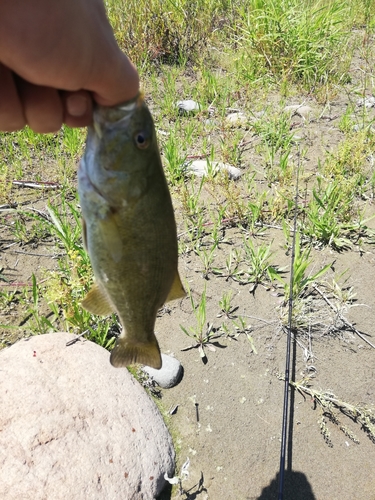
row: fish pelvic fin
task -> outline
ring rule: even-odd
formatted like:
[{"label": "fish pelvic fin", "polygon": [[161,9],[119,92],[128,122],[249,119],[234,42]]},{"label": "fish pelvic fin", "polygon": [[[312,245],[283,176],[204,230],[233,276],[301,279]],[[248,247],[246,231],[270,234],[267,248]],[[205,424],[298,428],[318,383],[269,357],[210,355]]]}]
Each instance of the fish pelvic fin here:
[{"label": "fish pelvic fin", "polygon": [[125,367],[132,364],[141,364],[149,366],[156,369],[160,369],[162,365],[162,361],[159,346],[156,338],[154,334],[152,334],[152,338],[146,342],[137,342],[133,340],[130,340],[126,337],[120,337],[117,341],[116,345],[111,352],[110,359],[110,363],[115,367]]},{"label": "fish pelvic fin", "polygon": [[97,283],[94,284],[81,303],[81,306],[88,311],[94,314],[101,315],[105,316],[111,314],[115,310],[113,306],[110,302],[105,292],[101,289]]},{"label": "fish pelvic fin", "polygon": [[181,280],[178,271],[176,271],[176,272],[172,286],[167,297],[166,302],[167,302],[181,298],[184,298],[186,295],[186,293],[181,282]]}]

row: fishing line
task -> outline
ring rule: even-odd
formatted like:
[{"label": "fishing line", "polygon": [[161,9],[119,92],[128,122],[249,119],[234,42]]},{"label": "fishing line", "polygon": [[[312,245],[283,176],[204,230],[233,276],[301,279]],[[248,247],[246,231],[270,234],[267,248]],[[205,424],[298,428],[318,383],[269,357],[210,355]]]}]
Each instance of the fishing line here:
[{"label": "fishing line", "polygon": [[296,187],[294,209],[293,234],[292,243],[291,266],[289,290],[288,326],[285,368],[284,400],[283,407],[282,434],[280,456],[279,481],[278,500],[283,500],[285,469],[286,448],[287,442],[288,411],[289,401],[290,362],[291,341],[292,335],[292,323],[293,301],[294,264],[295,256],[296,237],[297,227],[298,197],[299,193],[298,189],[299,183],[300,157],[300,151],[298,151],[298,161],[296,179]]}]

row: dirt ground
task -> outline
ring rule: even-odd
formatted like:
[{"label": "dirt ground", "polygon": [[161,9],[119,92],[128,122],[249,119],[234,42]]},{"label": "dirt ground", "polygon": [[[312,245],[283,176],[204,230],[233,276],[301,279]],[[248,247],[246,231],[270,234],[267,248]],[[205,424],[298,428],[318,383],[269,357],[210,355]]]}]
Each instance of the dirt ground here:
[{"label": "dirt ground", "polygon": [[[273,500],[277,498],[283,407],[284,374],[287,336],[280,321],[282,298],[276,289],[267,289],[260,284],[256,289],[210,274],[207,279],[202,279],[202,263],[193,252],[180,258],[180,274],[189,285],[197,302],[205,287],[207,296],[207,321],[217,329],[226,322],[232,335],[219,337],[215,352],[206,349],[207,363],[203,363],[197,349],[183,350],[193,342],[180,328],[195,324],[189,298],[168,305],[157,319],[156,330],[162,352],[173,355],[181,361],[184,369],[183,380],[174,388],[162,391],[161,405],[172,414],[169,419],[178,455],[177,475],[186,460],[190,459],[189,476],[183,475],[181,495],[176,488],[171,494],[172,498],[223,500]],[[332,264],[325,281],[346,271],[347,287],[352,287],[356,295],[351,307],[343,312],[347,322],[339,321],[323,296],[316,290],[311,297],[310,311],[313,325],[310,331],[297,332],[296,342],[292,342],[292,379],[310,385],[311,389],[359,407],[375,408],[375,350],[365,342],[364,338],[375,344],[373,326],[375,322],[374,295],[375,269],[375,253],[373,244],[360,248],[354,245],[352,249],[337,253],[328,248],[312,251],[315,271],[324,265]],[[290,395],[290,408],[284,498],[290,500],[375,500],[375,442],[359,423],[337,410],[332,419],[310,395],[293,390]],[[314,110],[314,118],[307,121],[297,114],[293,119],[293,128],[309,146],[304,167],[313,175],[325,151],[334,149],[342,137],[337,125],[345,111],[350,98],[355,101],[354,89],[351,98],[345,91],[334,97],[328,106],[319,105],[311,99],[294,96],[286,104],[309,104]],[[9,231],[9,217],[1,227],[1,245],[0,268],[8,280],[21,283],[29,283],[33,272],[40,281],[46,278],[46,270],[57,269],[57,250],[50,239],[20,246]],[[1,311],[0,322],[19,327],[1,331],[2,346],[8,345],[24,335],[28,318],[19,319],[16,307],[8,306]],[[265,232],[255,238],[272,243],[274,252],[273,262],[281,266],[290,265],[290,256],[286,255],[281,229],[267,227]],[[225,236],[232,245],[222,243],[215,252],[215,266],[223,265],[231,249],[242,241],[238,228],[226,227]],[[236,308],[230,318],[220,317],[219,299],[230,289],[233,293],[232,305]],[[32,192],[26,201],[35,209],[44,210],[49,195]],[[243,172],[255,165],[261,170],[256,152],[254,148],[243,158]],[[233,326],[239,315],[245,319],[247,330],[236,336]],[[374,200],[368,200],[367,209],[369,217],[375,213]],[[184,225],[178,220],[178,233],[184,232]],[[348,325],[355,326],[361,337]]]},{"label": "dirt ground", "polygon": [[[171,306],[171,312],[158,319],[156,329],[163,352],[175,355],[184,365],[184,378],[176,388],[161,391],[164,409],[176,410],[171,417],[172,427],[178,437],[179,468],[189,458],[189,476],[183,476],[182,498],[221,500],[273,500],[278,498],[280,452],[283,408],[283,395],[287,336],[280,323],[281,299],[276,291],[259,286],[251,294],[251,288],[211,275],[204,281],[199,271],[203,265],[194,254],[180,258],[180,274],[187,280],[197,302],[205,287],[208,299],[207,320],[218,328],[222,322],[232,323],[217,315],[221,312],[218,304],[224,292],[233,291],[232,305],[239,308],[232,315],[245,317],[253,342],[253,346],[244,333],[233,339],[217,339],[222,346],[214,352],[207,351],[207,364],[202,363],[197,349],[180,351],[192,343],[179,327],[195,324],[188,298]],[[328,281],[346,271],[347,287],[352,287],[356,295],[351,307],[344,311],[346,324],[339,324],[328,303],[318,292],[313,295],[311,305],[311,321],[317,323],[308,334],[299,332],[292,344],[292,380],[300,381],[310,377],[308,382],[315,391],[333,394],[341,401],[370,408],[374,418],[375,400],[375,350],[362,339],[375,343],[373,327],[375,316],[374,304],[375,256],[373,245],[367,245],[363,252],[356,247],[340,253],[327,249],[313,252],[314,271],[328,264],[333,265],[323,280]],[[312,397],[293,390],[290,395],[290,408],[284,498],[292,500],[375,500],[375,442],[358,422],[338,411],[331,419]],[[296,132],[309,147],[305,160],[305,170],[315,176],[317,165],[326,151],[333,151],[342,138],[337,126],[349,102],[356,102],[352,94],[340,93],[327,106],[319,105],[308,99],[303,102],[313,108],[315,117],[308,122],[296,114],[292,119]],[[269,228],[260,238],[273,242],[274,260],[280,266],[288,265],[290,257],[282,246],[280,230]],[[222,244],[215,253],[215,265],[223,265],[232,247]],[[254,147],[248,158],[249,163],[260,167]],[[225,238],[236,241],[236,228],[226,229]],[[353,66],[353,81],[362,62],[356,59]],[[368,217],[374,215],[375,205],[370,201],[367,206]],[[301,104],[301,99],[293,98],[287,104]],[[358,336],[348,325],[354,326],[363,337]],[[174,498],[181,498],[177,491]],[[374,228],[374,220],[368,224]],[[329,434],[322,435],[326,428]]]},{"label": "dirt ground", "polygon": [[[253,352],[246,336],[241,334],[237,340],[219,341],[225,346],[207,354],[208,362],[203,364],[197,350],[179,351],[189,345],[189,339],[181,334],[179,324],[189,322],[189,314],[183,312],[184,306],[176,306],[169,315],[162,316],[157,325],[157,332],[164,352],[173,353],[184,365],[184,378],[176,388],[162,391],[163,407],[177,411],[171,416],[172,426],[178,436],[180,467],[186,459],[190,459],[189,477],[182,483],[187,498],[272,500],[277,499],[283,405],[283,381],[279,379],[285,371],[286,335],[280,327],[277,311],[281,301],[260,286],[254,296],[245,290],[234,290],[237,294],[234,302],[248,318],[257,355]],[[375,499],[375,481],[374,477],[375,451],[374,443],[360,426],[342,414],[338,415],[342,424],[351,428],[360,443],[355,443],[332,422],[326,421],[331,436],[328,444],[322,436],[319,423],[322,413],[311,397],[295,391],[291,393],[287,464],[284,498],[298,500]],[[304,350],[294,342],[292,348],[292,378],[300,380],[309,373],[314,374],[310,384],[317,390],[331,391],[344,402],[375,404],[375,376],[374,350],[354,334],[344,331],[333,336],[315,332],[313,343],[313,358],[306,361]],[[351,264],[356,271],[354,280],[359,286],[358,303],[367,303],[370,307],[352,308],[346,317],[360,331],[371,335],[374,316],[371,282],[374,278],[374,255],[352,258]],[[189,278],[195,278],[182,261],[181,266]],[[208,281],[207,294],[218,294],[218,289],[210,290]],[[329,311],[323,312],[324,304],[320,304],[320,312],[328,317]],[[216,318],[217,311],[211,310],[210,318]],[[232,284],[223,283],[223,287],[230,289]],[[204,479],[199,486],[201,475]]]}]

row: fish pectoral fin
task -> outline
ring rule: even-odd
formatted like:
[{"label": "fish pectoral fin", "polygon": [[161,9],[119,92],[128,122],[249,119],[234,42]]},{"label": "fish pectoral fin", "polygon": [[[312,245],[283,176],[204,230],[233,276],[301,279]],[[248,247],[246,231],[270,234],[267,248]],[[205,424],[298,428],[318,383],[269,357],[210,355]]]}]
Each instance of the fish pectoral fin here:
[{"label": "fish pectoral fin", "polygon": [[157,340],[154,334],[152,332],[152,336],[148,342],[137,342],[133,340],[129,340],[126,336],[119,338],[114,348],[111,352],[110,359],[110,363],[115,367],[124,367],[136,363],[146,365],[156,369],[160,369],[162,365],[160,350]]},{"label": "fish pectoral fin", "polygon": [[167,297],[166,302],[167,302],[181,298],[184,298],[186,295],[186,293],[181,282],[181,280],[178,271],[176,271],[175,277],[171,288]]},{"label": "fish pectoral fin", "polygon": [[94,314],[106,316],[114,312],[114,308],[104,291],[99,287],[95,282],[93,286],[82,301],[81,306],[88,311]]},{"label": "fish pectoral fin", "polygon": [[113,214],[108,214],[104,219],[100,219],[98,223],[102,237],[102,240],[107,250],[115,262],[117,263],[121,260],[123,253],[123,246],[120,235],[120,232],[115,220]]},{"label": "fish pectoral fin", "polygon": [[84,248],[88,253],[87,240],[87,230],[86,223],[83,217],[82,220],[82,239]]}]

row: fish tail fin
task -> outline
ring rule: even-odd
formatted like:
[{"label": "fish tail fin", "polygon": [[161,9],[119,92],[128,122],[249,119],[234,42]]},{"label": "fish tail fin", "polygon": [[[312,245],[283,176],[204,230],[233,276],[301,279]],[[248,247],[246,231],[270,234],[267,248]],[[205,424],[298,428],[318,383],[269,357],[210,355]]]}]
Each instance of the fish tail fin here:
[{"label": "fish tail fin", "polygon": [[126,337],[120,337],[110,355],[110,363],[115,367],[124,367],[136,363],[146,365],[156,369],[160,369],[162,365],[160,350],[157,340],[153,333],[152,336],[147,342],[138,342],[130,340]]}]

